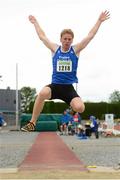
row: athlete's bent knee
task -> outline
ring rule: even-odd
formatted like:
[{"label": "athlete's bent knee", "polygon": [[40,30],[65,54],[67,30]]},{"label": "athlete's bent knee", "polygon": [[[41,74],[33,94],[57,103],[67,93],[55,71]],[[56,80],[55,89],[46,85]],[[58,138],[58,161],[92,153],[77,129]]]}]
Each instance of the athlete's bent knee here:
[{"label": "athlete's bent knee", "polygon": [[80,113],[84,112],[85,108],[85,106],[82,100],[80,99],[82,98],[76,97],[73,99],[72,100],[70,104],[72,108],[75,112],[79,112]]},{"label": "athlete's bent knee", "polygon": [[83,113],[85,109],[85,105],[83,104],[79,104],[75,105],[74,107],[72,107],[75,112]]},{"label": "athlete's bent knee", "polygon": [[50,99],[51,94],[50,89],[49,87],[46,87],[42,89],[38,95],[40,99],[46,100],[44,99]]}]

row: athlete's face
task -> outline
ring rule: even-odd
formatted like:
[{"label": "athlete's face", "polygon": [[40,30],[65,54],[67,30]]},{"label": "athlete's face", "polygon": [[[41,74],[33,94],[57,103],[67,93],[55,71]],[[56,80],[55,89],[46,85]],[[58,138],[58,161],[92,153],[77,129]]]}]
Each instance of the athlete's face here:
[{"label": "athlete's face", "polygon": [[61,41],[63,50],[67,51],[71,45],[73,41],[73,38],[71,34],[65,33],[67,34],[63,34],[61,38]]}]

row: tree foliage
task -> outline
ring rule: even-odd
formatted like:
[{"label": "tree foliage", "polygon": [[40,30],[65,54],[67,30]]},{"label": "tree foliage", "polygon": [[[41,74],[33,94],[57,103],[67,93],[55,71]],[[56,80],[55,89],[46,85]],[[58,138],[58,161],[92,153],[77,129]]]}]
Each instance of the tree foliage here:
[{"label": "tree foliage", "polygon": [[110,95],[109,99],[110,103],[120,103],[120,91],[116,90]]},{"label": "tree foliage", "polygon": [[35,88],[27,87],[23,87],[23,89],[22,87],[20,91],[21,95],[21,108],[22,112],[27,113],[31,112],[30,111],[31,106],[30,106],[32,102],[36,101],[35,100],[36,94],[36,89]]}]

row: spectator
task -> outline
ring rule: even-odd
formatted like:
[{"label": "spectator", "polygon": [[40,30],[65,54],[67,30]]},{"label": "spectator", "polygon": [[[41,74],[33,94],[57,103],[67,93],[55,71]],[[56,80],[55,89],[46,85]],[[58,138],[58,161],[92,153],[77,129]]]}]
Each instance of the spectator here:
[{"label": "spectator", "polygon": [[99,138],[98,125],[98,123],[95,116],[90,116],[91,125],[90,123],[91,131],[91,133],[94,133],[97,140]]},{"label": "spectator", "polygon": [[85,132],[84,128],[80,123],[78,126],[78,131],[77,132],[78,136],[84,136],[82,135],[86,133]]},{"label": "spectator", "polygon": [[67,129],[69,121],[73,122],[72,121],[72,116],[65,110],[61,118],[60,128],[61,134],[61,135],[66,134],[67,134]]},{"label": "spectator", "polygon": [[3,117],[3,113],[1,111],[0,113],[0,129],[3,129],[1,128],[7,125],[7,124],[4,119]]},{"label": "spectator", "polygon": [[77,135],[77,127],[80,121],[79,122],[79,117],[80,117],[78,112],[75,112],[73,115],[73,119],[75,128],[75,132]]},{"label": "spectator", "polygon": [[73,121],[69,121],[68,126],[68,135],[74,135],[75,133],[74,124],[73,126]]},{"label": "spectator", "polygon": [[91,131],[90,122],[86,122],[85,125],[85,133],[87,137],[90,137],[91,135]]}]

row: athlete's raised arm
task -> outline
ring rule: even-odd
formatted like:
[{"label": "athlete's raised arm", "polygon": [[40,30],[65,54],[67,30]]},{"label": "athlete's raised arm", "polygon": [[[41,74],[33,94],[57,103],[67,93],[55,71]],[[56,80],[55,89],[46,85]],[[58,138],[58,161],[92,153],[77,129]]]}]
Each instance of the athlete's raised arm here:
[{"label": "athlete's raised arm", "polygon": [[99,17],[97,21],[93,27],[89,32],[87,36],[79,43],[78,42],[75,46],[74,44],[74,47],[76,54],[78,53],[88,45],[88,44],[93,38],[96,34],[101,24],[101,23],[110,18],[110,16],[109,11],[106,11],[102,12],[99,16]]},{"label": "athlete's raised arm", "polygon": [[58,45],[50,41],[47,37],[45,33],[40,26],[37,20],[34,16],[30,15],[29,17],[29,21],[33,24],[38,35],[38,36],[43,43],[44,43],[47,48],[48,48],[53,52],[55,52],[58,46],[56,46]]}]

